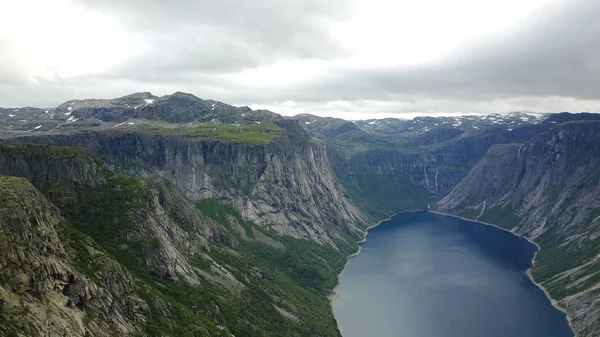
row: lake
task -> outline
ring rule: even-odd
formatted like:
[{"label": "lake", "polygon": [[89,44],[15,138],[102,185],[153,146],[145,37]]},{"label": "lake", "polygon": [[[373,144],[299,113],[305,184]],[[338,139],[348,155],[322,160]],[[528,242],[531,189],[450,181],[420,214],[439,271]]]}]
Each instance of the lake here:
[{"label": "lake", "polygon": [[393,336],[402,337],[573,337],[564,314],[553,307],[542,291],[529,280],[526,274],[536,249],[535,245],[506,231],[473,222],[426,212],[398,214],[370,231],[366,242],[362,243],[362,252],[351,259],[341,277],[338,289],[339,298],[334,301],[333,309],[343,337]]}]

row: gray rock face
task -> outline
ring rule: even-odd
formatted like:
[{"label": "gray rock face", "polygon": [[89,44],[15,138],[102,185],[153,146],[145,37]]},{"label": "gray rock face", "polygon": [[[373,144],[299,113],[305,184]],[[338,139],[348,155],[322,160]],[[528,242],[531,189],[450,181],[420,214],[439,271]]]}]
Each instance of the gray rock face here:
[{"label": "gray rock face", "polygon": [[70,148],[60,148],[41,145],[0,143],[0,174],[23,177],[30,181],[50,198],[52,202],[58,205],[68,204],[77,198],[77,192],[84,187],[96,187],[104,183],[104,174],[107,170],[98,159],[91,157],[84,149]]},{"label": "gray rock face", "polygon": [[362,213],[348,201],[335,180],[324,143],[312,138],[293,121],[281,121],[284,136],[268,144],[251,144],[210,141],[192,141],[181,138],[138,133],[102,132],[87,132],[70,135],[60,135],[49,137],[31,137],[27,141],[46,142],[58,145],[85,146],[90,152],[103,157],[112,170],[131,175],[151,178],[161,181],[165,179],[175,184],[189,199],[196,200],[214,198],[231,205],[247,219],[255,221],[259,225],[270,228],[278,233],[334,245],[358,234],[365,223]]},{"label": "gray rock face", "polygon": [[600,280],[597,269],[600,253],[600,146],[600,121],[576,121],[559,124],[536,137],[533,141],[523,144],[494,146],[452,192],[433,207],[440,211],[498,224],[536,240],[542,248],[536,259],[533,275],[567,311],[573,328],[579,336],[597,336],[600,332],[600,327],[597,323],[600,318]]},{"label": "gray rock face", "polygon": [[[132,335],[141,332],[150,313],[148,302],[139,297],[140,289],[127,270],[104,252],[89,238],[82,236],[74,239],[66,233],[71,230],[56,205],[68,212],[74,204],[108,184],[106,176],[111,174],[102,162],[89,155],[86,151],[76,148],[60,148],[44,145],[1,143],[0,148],[0,173],[13,176],[0,175],[0,299],[3,303],[0,315],[0,334],[16,331],[32,336],[83,336],[86,332],[96,336]],[[190,264],[190,259],[207,248],[209,240],[234,245],[234,240],[218,230],[217,225],[198,211],[180,194],[149,184],[143,195],[136,196],[144,207],[135,214],[134,225],[120,233],[131,242],[154,242],[143,251],[140,267],[146,272],[159,278],[195,285],[200,284],[200,276]],[[26,318],[19,315],[26,307],[28,311]]]},{"label": "gray rock face", "polygon": [[[86,332],[98,336],[126,335],[139,332],[148,314],[145,303],[137,299],[138,307],[132,310],[133,300],[126,297],[133,292],[134,286],[130,276],[114,261],[107,258],[100,252],[97,256],[96,266],[102,266],[95,273],[99,281],[93,281],[75,268],[71,262],[70,252],[59,235],[64,221],[56,207],[49,203],[39,191],[23,178],[0,176],[0,296],[2,303],[0,314],[0,334],[7,335],[17,331],[28,336],[84,336]],[[99,317],[91,317],[88,309],[92,309],[99,313]],[[127,309],[132,316],[125,315]]]}]

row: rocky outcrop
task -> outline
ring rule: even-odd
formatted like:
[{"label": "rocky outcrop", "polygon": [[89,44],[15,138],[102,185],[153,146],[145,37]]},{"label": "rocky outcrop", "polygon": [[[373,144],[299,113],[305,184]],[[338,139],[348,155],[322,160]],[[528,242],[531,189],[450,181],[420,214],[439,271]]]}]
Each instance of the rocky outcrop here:
[{"label": "rocky outcrop", "polygon": [[95,281],[73,266],[71,255],[71,250],[60,233],[65,230],[64,220],[55,206],[49,203],[39,191],[23,178],[0,176],[0,334],[8,336],[17,333],[27,336],[83,336],[90,333],[96,336],[128,335],[141,331],[148,313],[147,306],[143,300],[130,297],[134,288],[132,278],[114,262],[98,251],[96,264],[99,268],[94,272]]},{"label": "rocky outcrop", "polygon": [[556,126],[540,134],[533,141],[523,144],[494,146],[453,191],[433,206],[437,210],[497,224],[535,240],[541,247],[533,269],[533,277],[542,284],[567,312],[571,320],[571,324],[578,336],[597,336],[600,332],[600,327],[597,323],[600,317],[600,275],[598,270],[600,256],[600,121],[570,121]]}]

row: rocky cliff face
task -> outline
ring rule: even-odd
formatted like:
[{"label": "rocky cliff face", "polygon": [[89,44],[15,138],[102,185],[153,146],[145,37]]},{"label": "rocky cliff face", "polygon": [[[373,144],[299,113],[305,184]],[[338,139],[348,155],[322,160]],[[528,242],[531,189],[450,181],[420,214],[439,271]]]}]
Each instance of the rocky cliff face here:
[{"label": "rocky cliff face", "polygon": [[[50,203],[36,188],[23,178],[0,176],[0,274],[0,334],[8,336],[16,334],[30,336],[83,336],[90,333],[96,336],[111,336],[117,334],[132,334],[140,331],[148,315],[147,303],[134,295],[134,284],[130,275],[113,260],[98,250],[94,253],[95,260],[87,262],[94,267],[94,272],[87,275],[73,264],[72,250],[64,239],[65,221],[56,207]],[[93,251],[93,245],[80,242],[84,246]]]},{"label": "rocky cliff face", "polygon": [[[331,233],[338,233],[337,248],[276,235],[244,218],[232,208],[224,206],[214,199],[203,199],[196,204],[185,197],[175,184],[164,180],[160,182],[113,173],[100,161],[79,148],[17,143],[0,143],[0,226],[0,334],[82,336],[86,334],[101,336],[163,335],[204,336],[303,335],[316,331],[328,336],[339,336],[326,296],[335,283],[337,275],[353,245],[343,231],[336,228]],[[144,172],[154,177],[156,168]]]},{"label": "rocky cliff face", "polygon": [[523,144],[502,145],[493,147],[452,192],[433,207],[438,210],[500,225],[517,233],[533,239],[542,247],[536,258],[533,275],[566,310],[571,319],[571,323],[578,336],[597,336],[600,332],[600,240],[600,121],[570,121],[555,126],[541,133],[531,141]]},{"label": "rocky cliff face", "polygon": [[186,197],[195,200],[214,198],[232,206],[247,219],[282,234],[335,245],[358,235],[365,222],[361,213],[347,199],[334,177],[324,143],[312,138],[293,121],[282,121],[277,123],[283,131],[281,136],[266,144],[253,144],[240,142],[202,141],[137,132],[86,132],[75,134],[27,138],[28,141],[45,142],[57,145],[84,146],[91,152],[102,157],[113,170],[131,175],[170,181],[183,191]]},{"label": "rocky cliff face", "polygon": [[[45,145],[17,144],[0,143],[0,194],[1,252],[2,269],[0,276],[2,306],[0,330],[8,334],[17,332],[29,336],[82,336],[88,334],[99,336],[132,335],[143,331],[158,299],[141,288],[130,274],[131,269],[159,278],[195,285],[199,284],[201,276],[191,266],[191,258],[207,250],[208,242],[223,242],[232,246],[236,242],[217,229],[217,225],[176,193],[157,187],[150,182],[121,177],[110,172],[101,161],[92,157],[82,149],[53,147]],[[113,257],[127,256],[118,261]]]}]

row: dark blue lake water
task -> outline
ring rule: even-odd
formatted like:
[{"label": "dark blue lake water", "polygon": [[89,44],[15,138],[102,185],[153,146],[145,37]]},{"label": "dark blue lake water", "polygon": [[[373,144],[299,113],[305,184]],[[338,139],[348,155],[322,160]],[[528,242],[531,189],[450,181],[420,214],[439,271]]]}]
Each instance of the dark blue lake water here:
[{"label": "dark blue lake water", "polygon": [[510,233],[490,226],[424,212],[398,214],[390,220],[371,230],[360,254],[350,260],[340,280],[339,295],[333,306],[343,337],[516,337],[572,337],[565,315],[553,307],[542,291],[530,281],[525,273],[536,250],[534,245]]}]

